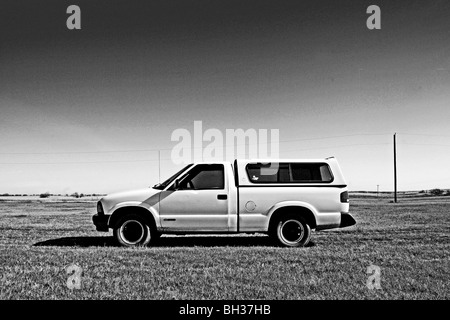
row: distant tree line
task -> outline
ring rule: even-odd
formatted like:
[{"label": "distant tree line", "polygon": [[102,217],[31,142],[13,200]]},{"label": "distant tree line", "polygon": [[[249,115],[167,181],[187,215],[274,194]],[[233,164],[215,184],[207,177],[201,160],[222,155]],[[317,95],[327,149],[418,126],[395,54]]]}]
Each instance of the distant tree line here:
[{"label": "distant tree line", "polygon": [[9,196],[7,197],[16,196],[18,197],[23,196],[38,196],[41,198],[47,198],[51,196],[62,196],[78,198],[89,197],[104,196],[104,194],[97,194],[95,193],[91,194],[87,194],[75,192],[69,195],[70,194],[54,194],[47,192],[43,192],[45,193],[35,194],[14,194],[6,193],[0,194],[0,197],[4,197]]},{"label": "distant tree line", "polygon": [[445,190],[447,191],[437,188],[435,188],[428,191],[428,192],[424,190],[419,191],[419,193],[424,194],[430,194],[432,196],[450,196],[450,190]]}]

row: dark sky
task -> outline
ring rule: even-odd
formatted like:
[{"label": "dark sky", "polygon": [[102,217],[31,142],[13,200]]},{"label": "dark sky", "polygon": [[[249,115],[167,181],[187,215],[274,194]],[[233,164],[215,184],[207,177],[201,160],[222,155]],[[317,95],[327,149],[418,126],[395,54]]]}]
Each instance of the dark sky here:
[{"label": "dark sky", "polygon": [[[448,135],[450,72],[450,1],[246,1],[187,0],[181,1],[56,1],[3,1],[0,13],[0,131],[1,137],[0,172],[5,178],[0,191],[21,190],[37,192],[46,187],[57,190],[89,187],[83,182],[95,172],[98,178],[94,188],[105,190],[110,174],[127,167],[127,160],[155,158],[149,154],[120,154],[123,163],[111,165],[94,164],[76,165],[35,165],[39,163],[69,162],[55,153],[135,149],[169,149],[175,144],[170,141],[171,132],[178,128],[192,129],[194,120],[201,120],[207,128],[253,128],[280,129],[280,140],[372,133],[388,133],[373,142],[365,135],[351,139],[284,145],[280,150],[284,157],[320,157],[332,154],[339,156],[350,184],[357,188],[367,188],[378,183],[361,179],[361,155],[383,174],[374,173],[372,177],[390,189],[390,146],[370,147],[371,143],[389,143],[393,132]],[[410,178],[409,171],[418,169],[412,163],[402,167],[404,188],[417,188],[428,183],[426,173],[416,179]],[[376,3],[381,9],[381,30],[368,30],[366,7]],[[74,3],[81,8],[81,30],[68,30],[66,8]],[[404,157],[419,155],[421,164],[431,161],[425,156],[432,154],[434,159],[449,155],[449,147],[430,152],[404,148]],[[154,163],[141,163],[141,167],[133,164],[134,170],[142,173],[141,184],[155,177]],[[108,160],[108,155],[77,154],[74,161],[99,162]],[[317,147],[328,150],[288,153],[292,150]],[[348,144],[369,145],[356,148],[334,147]],[[123,177],[126,186],[133,186],[134,179]],[[34,155],[30,153],[54,153],[46,155]],[[450,178],[446,170],[443,178]]]}]

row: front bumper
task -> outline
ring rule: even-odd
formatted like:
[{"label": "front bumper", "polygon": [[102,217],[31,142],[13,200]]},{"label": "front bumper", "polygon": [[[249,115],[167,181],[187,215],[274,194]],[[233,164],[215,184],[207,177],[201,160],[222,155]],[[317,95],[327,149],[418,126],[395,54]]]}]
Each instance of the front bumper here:
[{"label": "front bumper", "polygon": [[349,213],[341,212],[341,221],[339,227],[340,228],[356,225],[356,221],[353,216]]},{"label": "front bumper", "polygon": [[95,214],[92,218],[92,219],[97,231],[107,232],[109,231],[108,222],[110,215],[103,215]]}]

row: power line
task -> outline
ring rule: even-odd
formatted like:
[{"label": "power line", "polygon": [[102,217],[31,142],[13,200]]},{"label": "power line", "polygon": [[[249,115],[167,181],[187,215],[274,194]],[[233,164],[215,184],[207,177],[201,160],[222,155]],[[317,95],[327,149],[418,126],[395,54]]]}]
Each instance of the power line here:
[{"label": "power line", "polygon": [[157,159],[145,159],[141,160],[127,160],[107,161],[92,161],[72,162],[19,162],[15,163],[11,162],[5,163],[0,163],[0,165],[33,165],[38,164],[50,165],[67,164],[84,164],[105,163],[122,163],[143,162],[155,162],[160,161]]},{"label": "power line", "polygon": [[[56,152],[8,152],[4,153],[4,152],[0,153],[0,155],[48,155],[69,154],[95,154],[112,153],[116,153],[137,152],[155,152],[161,150],[166,150],[164,149],[142,149],[138,150],[119,150],[97,151],[78,151]],[[169,150],[171,149],[166,149]]]},{"label": "power line", "polygon": [[[163,160],[170,160],[173,158],[161,158],[160,151],[165,150],[171,150],[174,148],[164,148],[162,149],[149,149],[127,150],[90,151],[70,152],[60,152],[38,153],[0,153],[1,156],[7,154],[11,155],[15,154],[19,155],[35,155],[40,154],[44,155],[57,154],[91,154],[131,152],[158,152],[158,159],[123,160],[88,161],[84,161],[76,162],[78,161],[56,162],[6,162],[0,163],[0,165],[48,165],[71,164],[119,163],[153,162],[157,162]],[[286,153],[313,150],[328,149],[349,147],[362,146],[367,146],[388,145],[391,143],[384,143],[360,144],[353,144],[337,145],[326,147],[316,147],[287,150],[283,150],[279,152]],[[376,136],[389,135],[385,133],[360,133],[358,134],[353,134],[333,136],[311,138],[284,140],[278,142],[289,142],[304,141],[321,140],[357,136]],[[400,144],[408,145],[429,146],[440,146],[449,147],[450,145],[446,144],[422,144],[404,142]],[[417,135],[415,134],[410,134],[402,133],[406,135]],[[240,144],[242,145],[248,146],[252,144]],[[428,135],[432,137],[436,135]],[[189,148],[192,149],[199,149],[197,148]],[[222,147],[225,148],[227,144]],[[240,146],[238,145],[233,145],[234,146]]]},{"label": "power line", "polygon": [[[116,153],[139,152],[154,152],[167,150],[171,150],[174,148],[155,148],[153,149],[146,149],[116,150],[94,151],[82,151],[48,152],[1,152],[0,155],[46,155],[69,154],[93,154]],[[389,135],[389,133],[360,133],[356,134],[350,134],[346,135],[330,136],[310,138],[295,139],[283,140],[277,141],[280,143],[292,142],[309,141],[324,140],[356,136],[378,136]],[[255,144],[232,144],[232,146],[253,145]],[[203,147],[190,148],[193,149],[200,149]],[[224,147],[231,146],[224,144]],[[263,144],[270,144],[270,142],[267,142]],[[257,145],[262,144],[260,143],[256,143]]]},{"label": "power line", "polygon": [[[117,153],[140,152],[154,152],[167,150],[171,150],[174,148],[153,148],[151,149],[139,149],[117,150],[93,151],[72,151],[50,152],[0,152],[0,155],[47,155],[70,154],[90,154]],[[332,136],[316,137],[310,138],[294,139],[282,140],[278,141],[279,143],[294,142],[308,141],[325,140],[331,139],[351,137],[358,136],[381,136],[390,135],[390,133],[359,133],[355,134],[351,134]],[[396,134],[419,136],[442,137],[450,137],[450,135],[422,134],[408,133],[404,133],[400,132]],[[430,145],[441,146],[450,146],[446,144],[418,144],[412,143],[402,142],[402,144],[415,145],[422,145],[426,146]],[[232,146],[251,145],[255,144],[249,144],[232,144]],[[193,149],[198,149],[203,147],[190,148]],[[270,142],[266,142],[265,144],[270,144]],[[263,143],[255,143],[259,145]],[[224,147],[229,146],[225,144]]]},{"label": "power line", "polygon": [[307,141],[321,140],[330,139],[339,138],[357,136],[379,136],[390,135],[390,133],[366,133],[364,134],[352,134],[335,136],[331,136],[314,138],[297,139],[280,141],[281,142],[288,142]]},{"label": "power line", "polygon": [[438,137],[450,137],[450,135],[446,135],[430,134],[421,134],[409,133],[405,133],[399,132],[396,134],[406,135],[417,136],[421,136]]},{"label": "power line", "polygon": [[285,153],[290,152],[303,151],[314,150],[325,149],[340,148],[344,147],[361,146],[369,146],[384,145],[388,145],[391,143],[376,143],[372,144],[355,144],[341,145],[337,145],[330,147],[322,147],[308,148],[302,149],[286,150],[280,151]]},{"label": "power line", "polygon": [[[106,163],[116,163],[149,162],[157,162],[163,160],[170,160],[173,158],[160,158],[158,159],[152,159],[130,160],[119,160],[107,161],[109,160],[103,161],[86,161],[76,162],[72,161],[66,162],[18,162],[16,163],[12,162],[0,163],[0,165],[18,165],[27,164],[31,165],[38,164],[46,164],[50,165],[57,164],[83,164]],[[357,146],[370,146],[383,145],[387,145],[390,143],[375,143],[373,144],[355,144],[339,145],[328,147],[322,147],[308,148],[288,150],[282,152],[286,153],[291,152],[295,152],[313,150],[339,148]]]},{"label": "power line", "polygon": [[439,146],[450,147],[450,144],[424,144],[412,143],[402,142],[401,144],[405,145],[409,145],[426,146]]}]

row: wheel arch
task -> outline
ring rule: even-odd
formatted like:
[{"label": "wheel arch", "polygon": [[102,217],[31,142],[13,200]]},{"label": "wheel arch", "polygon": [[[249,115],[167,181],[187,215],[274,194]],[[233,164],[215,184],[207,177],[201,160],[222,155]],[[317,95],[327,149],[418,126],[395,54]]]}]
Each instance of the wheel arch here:
[{"label": "wheel arch", "polygon": [[145,219],[149,226],[155,230],[159,229],[158,228],[157,219],[155,219],[154,213],[149,209],[144,207],[137,204],[133,204],[129,205],[125,205],[117,208],[112,212],[111,216],[108,221],[108,228],[114,228],[119,219],[125,215],[132,213],[137,214]]},{"label": "wheel arch", "polygon": [[286,203],[284,204],[280,204],[275,207],[271,210],[268,227],[268,231],[271,232],[276,224],[276,223],[281,217],[285,215],[292,214],[298,215],[304,218],[310,227],[312,229],[316,228],[317,224],[315,209],[308,205],[303,203]]}]

